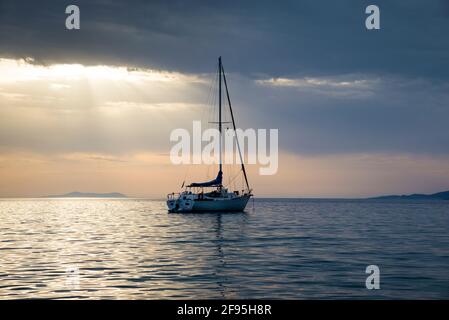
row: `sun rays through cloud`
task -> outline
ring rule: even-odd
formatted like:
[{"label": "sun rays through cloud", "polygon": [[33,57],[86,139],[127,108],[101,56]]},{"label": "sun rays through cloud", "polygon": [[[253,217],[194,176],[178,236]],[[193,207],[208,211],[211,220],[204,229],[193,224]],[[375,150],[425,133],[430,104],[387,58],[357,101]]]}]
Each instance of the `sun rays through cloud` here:
[{"label": "sun rays through cloud", "polygon": [[[51,194],[91,186],[98,191],[108,191],[108,187],[128,186],[124,192],[132,195],[156,197],[173,189],[171,184],[162,184],[156,189],[148,189],[147,181],[162,181],[166,176],[174,180],[185,173],[186,167],[173,167],[168,160],[170,131],[175,128],[189,128],[193,120],[201,119],[210,107],[208,98],[212,73],[186,73],[122,65],[87,65],[72,63],[42,65],[30,58],[22,59],[0,58],[0,172],[3,182],[0,196],[38,196],[44,193]],[[409,192],[442,188],[449,177],[446,153],[417,153],[413,151],[421,140],[402,139],[401,135],[411,136],[405,124],[420,124],[431,120],[432,112],[420,117],[412,113],[404,113],[405,107],[410,108],[410,102],[424,101],[442,115],[446,111],[441,106],[447,99],[446,82],[433,83],[425,79],[410,79],[395,76],[357,73],[325,76],[310,75],[283,77],[249,76],[231,72],[229,76],[232,81],[231,92],[238,107],[239,118],[241,127],[269,127],[280,128],[280,169],[278,174],[269,179],[257,176],[253,167],[249,168],[259,195],[274,196],[363,196],[378,193],[382,190],[408,190],[407,186],[420,184],[421,188]],[[439,115],[426,135],[441,137],[440,122],[443,117]],[[373,122],[378,111],[390,113],[390,117]],[[402,127],[393,119],[396,112],[401,112]],[[369,124],[361,114],[373,113]],[[432,139],[436,149],[442,139]],[[432,92],[432,98],[427,97],[427,92]],[[368,188],[365,181],[371,181]]]}]

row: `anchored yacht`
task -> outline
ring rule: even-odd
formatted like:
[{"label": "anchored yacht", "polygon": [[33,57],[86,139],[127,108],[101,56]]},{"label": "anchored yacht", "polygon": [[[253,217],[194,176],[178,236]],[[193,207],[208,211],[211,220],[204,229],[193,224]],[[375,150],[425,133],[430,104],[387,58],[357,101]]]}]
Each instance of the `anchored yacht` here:
[{"label": "anchored yacht", "polygon": [[242,154],[238,139],[235,139],[240,160],[245,186],[242,190],[231,191],[223,185],[222,140],[222,82],[224,83],[225,91],[230,114],[234,131],[236,130],[236,126],[224,70],[222,63],[221,56],[218,60],[218,121],[217,123],[220,136],[219,151],[219,166],[216,178],[210,181],[197,183],[192,183],[186,186],[182,192],[178,193],[172,193],[167,195],[167,204],[169,212],[240,212],[244,210],[249,200],[253,195],[249,185]]}]

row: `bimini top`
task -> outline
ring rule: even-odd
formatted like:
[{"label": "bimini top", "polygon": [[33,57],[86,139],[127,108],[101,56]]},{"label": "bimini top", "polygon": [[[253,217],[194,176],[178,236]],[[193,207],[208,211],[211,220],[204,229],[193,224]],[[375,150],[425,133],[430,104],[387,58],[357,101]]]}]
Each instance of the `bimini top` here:
[{"label": "bimini top", "polygon": [[213,180],[207,182],[197,183],[192,183],[186,187],[217,187],[222,186],[222,171],[219,171],[217,177]]}]

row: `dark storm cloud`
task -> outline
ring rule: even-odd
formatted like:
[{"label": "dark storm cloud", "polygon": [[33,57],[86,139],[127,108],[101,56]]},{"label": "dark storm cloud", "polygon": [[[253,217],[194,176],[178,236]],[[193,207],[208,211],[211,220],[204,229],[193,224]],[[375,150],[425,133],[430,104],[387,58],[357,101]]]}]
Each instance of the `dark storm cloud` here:
[{"label": "dark storm cloud", "polygon": [[[289,85],[242,84],[231,76],[230,82],[234,100],[238,102],[239,124],[243,127],[270,128],[279,128],[280,145],[283,149],[304,154],[384,153],[449,154],[449,133],[447,121],[449,117],[449,83],[424,79],[412,79],[394,76],[374,77],[357,75],[345,76],[345,80],[329,77],[311,79],[312,84],[307,85],[300,81]],[[342,88],[338,83],[344,83]]]},{"label": "dark storm cloud", "polygon": [[374,1],[381,8],[381,31],[367,31],[364,26],[365,7],[373,1],[348,0],[342,1],[121,1],[92,0],[86,1],[73,1],[81,8],[81,31],[69,31],[65,29],[65,7],[73,2],[65,1],[15,1],[2,0],[0,6],[0,54],[15,56],[33,56],[39,61],[49,63],[56,61],[76,61],[84,63],[114,63],[138,65],[192,72],[210,71],[216,56],[224,55],[228,70],[254,75],[261,74],[280,76],[295,74],[333,74],[358,72],[397,73],[415,76],[449,77],[448,59],[449,39],[449,9],[446,1]]},{"label": "dark storm cloud", "polygon": [[[424,1],[374,0],[311,1],[140,1],[0,1],[0,56],[33,57],[36,63],[77,62],[88,64],[116,64],[138,66],[193,73],[213,72],[217,57],[222,54],[229,77],[232,95],[242,127],[280,128],[280,148],[303,153],[402,152],[440,154],[449,154],[449,132],[447,124],[449,117],[449,6],[446,0]],[[79,5],[81,12],[81,31],[65,30],[65,7],[73,3]],[[376,3],[381,9],[381,31],[367,31],[365,27],[365,7]],[[85,148],[87,138],[79,142]]]}]

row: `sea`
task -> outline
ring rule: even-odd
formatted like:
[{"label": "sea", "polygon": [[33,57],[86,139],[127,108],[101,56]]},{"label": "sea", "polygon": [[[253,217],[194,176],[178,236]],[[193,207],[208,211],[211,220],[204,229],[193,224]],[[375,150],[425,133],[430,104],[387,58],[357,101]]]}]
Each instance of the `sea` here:
[{"label": "sea", "polygon": [[0,200],[0,299],[248,299],[449,299],[449,201],[309,199],[253,199],[243,213],[219,213],[185,214],[167,213],[164,200],[130,199],[4,199]]}]

